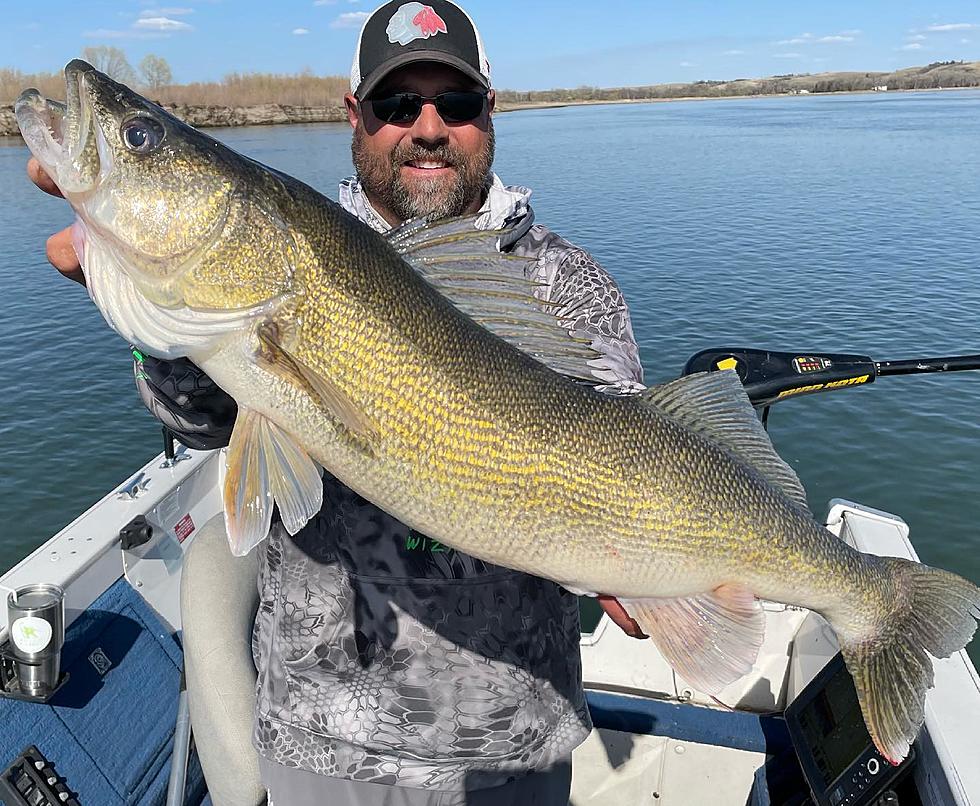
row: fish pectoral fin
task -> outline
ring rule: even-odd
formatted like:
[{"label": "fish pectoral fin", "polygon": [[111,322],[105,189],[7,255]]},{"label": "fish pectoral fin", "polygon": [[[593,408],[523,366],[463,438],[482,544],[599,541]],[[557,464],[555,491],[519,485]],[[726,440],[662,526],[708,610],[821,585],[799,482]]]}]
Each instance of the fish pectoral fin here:
[{"label": "fish pectoral fin", "polygon": [[655,644],[676,672],[699,691],[713,695],[751,670],[758,656],[765,632],[765,618],[760,604],[750,590],[734,585],[723,585],[708,593],[689,598],[620,600],[628,612]]},{"label": "fish pectoral fin", "polygon": [[305,391],[315,402],[363,443],[369,443],[374,430],[373,425],[365,413],[358,408],[345,392],[330,380],[289,353],[280,343],[278,326],[271,322],[265,322],[258,327],[257,332],[260,348],[256,356],[257,363],[265,370],[287,380]]},{"label": "fish pectoral fin", "polygon": [[319,468],[291,436],[270,420],[251,409],[240,407],[224,463],[223,498],[225,523],[231,551],[235,556],[244,556],[268,534],[271,524],[273,504],[277,505],[285,528],[293,536],[321,509],[323,490]]},{"label": "fish pectoral fin", "polygon": [[641,393],[641,398],[684,426],[716,442],[781,490],[784,494],[800,506],[809,511],[805,489],[794,471],[778,454],[757,415],[735,370],[722,370],[713,372],[692,374],[661,385],[653,386]]}]

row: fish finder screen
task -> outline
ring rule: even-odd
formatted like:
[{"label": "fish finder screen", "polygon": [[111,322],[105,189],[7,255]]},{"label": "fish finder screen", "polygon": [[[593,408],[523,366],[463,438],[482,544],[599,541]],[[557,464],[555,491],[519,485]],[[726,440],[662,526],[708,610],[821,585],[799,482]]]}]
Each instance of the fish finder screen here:
[{"label": "fish finder screen", "polygon": [[872,741],[865,726],[852,680],[846,670],[841,669],[799,714],[799,723],[814,760],[828,786],[858,758]]}]

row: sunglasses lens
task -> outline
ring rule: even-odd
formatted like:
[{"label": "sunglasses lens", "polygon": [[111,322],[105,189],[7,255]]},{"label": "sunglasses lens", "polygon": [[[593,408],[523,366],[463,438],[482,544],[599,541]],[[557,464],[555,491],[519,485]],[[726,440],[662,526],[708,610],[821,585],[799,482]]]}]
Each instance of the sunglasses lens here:
[{"label": "sunglasses lens", "polygon": [[449,122],[466,122],[477,118],[483,111],[486,96],[480,92],[472,91],[455,91],[440,94],[436,99],[436,107],[443,119]]},{"label": "sunglasses lens", "polygon": [[421,111],[423,101],[433,100],[440,115],[446,122],[468,122],[476,118],[483,112],[486,96],[482,93],[474,91],[451,91],[440,94],[433,99],[423,97],[414,93],[400,93],[386,97],[370,99],[374,115],[380,120],[387,123],[403,123],[415,120]]},{"label": "sunglasses lens", "polygon": [[371,99],[371,104],[375,115],[378,119],[388,123],[396,123],[414,120],[421,110],[422,100],[419,95],[407,93],[401,93],[387,97]]}]

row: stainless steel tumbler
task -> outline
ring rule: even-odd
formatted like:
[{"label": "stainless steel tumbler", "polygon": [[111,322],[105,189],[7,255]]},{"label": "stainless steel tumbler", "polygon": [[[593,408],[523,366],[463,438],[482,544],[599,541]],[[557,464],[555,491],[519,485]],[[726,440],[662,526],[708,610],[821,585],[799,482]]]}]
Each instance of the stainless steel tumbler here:
[{"label": "stainless steel tumbler", "polygon": [[60,663],[61,651],[64,640],[64,592],[59,586],[47,583],[35,583],[16,588],[16,597],[13,592],[7,595],[7,609],[10,643],[10,653],[17,663],[19,684],[22,693],[34,697],[45,697],[57,687],[60,676]]}]

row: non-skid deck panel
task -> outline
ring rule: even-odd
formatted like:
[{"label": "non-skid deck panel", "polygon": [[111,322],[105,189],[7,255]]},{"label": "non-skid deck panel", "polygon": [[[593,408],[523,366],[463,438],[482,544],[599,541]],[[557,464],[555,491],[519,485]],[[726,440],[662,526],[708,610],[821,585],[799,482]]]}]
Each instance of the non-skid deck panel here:
[{"label": "non-skid deck panel", "polygon": [[[139,595],[121,578],[69,627],[62,655],[62,669],[70,674],[70,680],[48,705],[0,699],[0,768],[4,767],[26,747],[35,743],[78,797],[82,806],[103,806],[164,804],[166,795],[182,657],[180,647]],[[187,803],[199,803],[204,796],[204,781],[195,756],[188,767]]]}]

